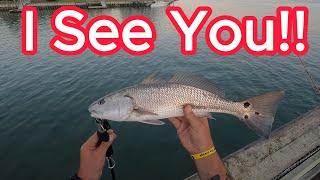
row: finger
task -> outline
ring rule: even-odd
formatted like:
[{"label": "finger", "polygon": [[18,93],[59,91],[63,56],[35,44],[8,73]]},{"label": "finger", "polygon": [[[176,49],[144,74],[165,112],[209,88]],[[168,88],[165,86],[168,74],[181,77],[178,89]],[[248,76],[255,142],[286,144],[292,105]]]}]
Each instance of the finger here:
[{"label": "finger", "polygon": [[180,127],[181,123],[181,122],[178,118],[172,117],[173,118],[168,118],[169,120],[176,129],[178,129]]},{"label": "finger", "polygon": [[113,143],[113,142],[116,138],[117,137],[114,131],[115,130],[110,129],[106,132],[109,134],[109,141],[107,141],[111,143],[109,144]]},{"label": "finger", "polygon": [[209,119],[206,117],[205,117],[201,119],[203,123],[207,126],[209,126]]},{"label": "finger", "polygon": [[184,117],[177,117],[177,119],[181,121],[181,126],[179,127],[185,127],[189,125],[189,121],[185,118],[187,117],[182,116]]},{"label": "finger", "polygon": [[191,126],[198,126],[200,122],[198,117],[195,117],[197,116],[193,113],[192,108],[190,105],[186,105],[183,110],[184,110],[184,113],[185,117]]},{"label": "finger", "polygon": [[91,148],[95,148],[96,145],[99,140],[97,133],[95,131],[95,133],[91,135],[88,139],[83,145],[85,147]]},{"label": "finger", "polygon": [[180,117],[175,117],[182,122],[183,122],[187,121],[185,117],[184,116]]}]

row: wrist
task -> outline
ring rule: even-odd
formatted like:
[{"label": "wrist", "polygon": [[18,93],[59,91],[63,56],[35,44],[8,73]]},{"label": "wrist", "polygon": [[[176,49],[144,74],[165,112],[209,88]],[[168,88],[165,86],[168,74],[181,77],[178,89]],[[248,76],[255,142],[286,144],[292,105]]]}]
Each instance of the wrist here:
[{"label": "wrist", "polygon": [[222,161],[217,153],[216,153],[212,155],[198,160],[194,160],[195,165],[197,169],[200,179],[204,179],[205,180],[210,179],[213,177],[217,176],[221,179],[226,179],[226,174],[227,176],[226,170]]},{"label": "wrist", "polygon": [[85,174],[84,172],[83,174],[83,170],[82,172],[80,168],[76,174],[77,176],[78,177],[82,180],[88,179],[88,178]]},{"label": "wrist", "polygon": [[216,153],[216,149],[212,146],[212,147],[205,151],[199,152],[201,153],[191,154],[192,159],[197,160],[205,158],[209,156],[211,156]]},{"label": "wrist", "polygon": [[196,153],[200,153],[206,151],[211,148],[214,148],[215,149],[214,145],[211,139],[205,143],[202,144],[204,145],[200,145],[199,148],[199,152]]},{"label": "wrist", "polygon": [[73,175],[68,179],[73,180],[82,180],[77,174],[77,173]]},{"label": "wrist", "polygon": [[210,179],[213,177],[217,176],[221,179],[226,179],[227,177],[227,171],[222,160],[220,158],[217,152],[207,157],[196,160],[194,160],[200,179]]},{"label": "wrist", "polygon": [[95,179],[97,179],[91,176],[93,175],[89,175],[91,174],[86,171],[82,169],[84,168],[80,168],[77,174],[77,176],[82,180],[86,180]]},{"label": "wrist", "polygon": [[211,139],[209,140],[204,142],[198,143],[197,142],[197,146],[195,148],[188,150],[187,148],[188,152],[192,155],[193,154],[201,153],[208,150],[213,147],[214,148],[215,148],[213,143]]},{"label": "wrist", "polygon": [[[215,175],[215,171],[214,166],[215,158],[216,154],[214,154],[212,155],[201,159],[195,160],[193,160],[197,169],[198,173],[200,177],[212,177]],[[205,179],[210,179],[208,178],[203,178]]]}]

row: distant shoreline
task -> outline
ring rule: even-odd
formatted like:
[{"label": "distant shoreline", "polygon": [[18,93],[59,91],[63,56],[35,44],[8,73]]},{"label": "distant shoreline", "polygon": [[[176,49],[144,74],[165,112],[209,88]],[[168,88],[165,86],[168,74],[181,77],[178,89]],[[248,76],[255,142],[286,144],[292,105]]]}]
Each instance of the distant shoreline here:
[{"label": "distant shoreline", "polygon": [[[33,1],[27,6],[32,6],[36,7],[40,10],[51,9],[56,9],[62,6],[75,6],[88,9],[91,7],[99,8],[100,7],[104,8],[125,7],[150,7],[151,5],[152,4],[156,2],[155,0],[143,0],[145,1],[137,0],[133,0],[113,1],[106,1],[106,7],[101,6],[101,1],[93,0],[95,1],[85,0],[78,0],[75,2],[73,2],[69,0],[58,0],[56,1],[45,1],[33,2]],[[0,11],[7,11],[18,10],[18,3],[16,3],[12,1],[0,1]],[[169,4],[175,1],[173,0],[164,0]]]}]

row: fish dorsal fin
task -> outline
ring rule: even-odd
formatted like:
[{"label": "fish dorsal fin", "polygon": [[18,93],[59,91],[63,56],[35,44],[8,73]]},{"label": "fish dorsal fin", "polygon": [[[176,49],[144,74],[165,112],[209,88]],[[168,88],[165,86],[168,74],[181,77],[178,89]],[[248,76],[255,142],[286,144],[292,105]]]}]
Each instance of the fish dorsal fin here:
[{"label": "fish dorsal fin", "polygon": [[156,75],[159,73],[155,72],[151,74],[144,79],[140,84],[153,84],[166,82],[163,80],[158,79],[157,80]]},{"label": "fish dorsal fin", "polygon": [[224,92],[221,90],[215,85],[213,83],[206,79],[192,74],[180,73],[178,73],[174,75],[173,76],[168,82],[181,84],[194,87],[205,90],[209,92],[213,93],[221,97],[224,97]]}]

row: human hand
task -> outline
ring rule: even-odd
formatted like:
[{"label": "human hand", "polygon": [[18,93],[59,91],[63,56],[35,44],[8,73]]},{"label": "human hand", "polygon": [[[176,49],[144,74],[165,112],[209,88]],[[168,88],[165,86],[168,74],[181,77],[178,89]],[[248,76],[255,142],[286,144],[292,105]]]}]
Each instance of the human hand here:
[{"label": "human hand", "polygon": [[177,130],[177,133],[181,143],[186,150],[191,154],[199,153],[207,150],[214,146],[213,145],[208,122],[208,118],[205,117],[201,118],[197,117],[192,111],[192,109],[190,105],[186,105],[183,110],[184,110],[184,115],[183,117],[179,117],[169,118],[170,121]]},{"label": "human hand", "polygon": [[82,180],[99,180],[102,174],[105,162],[105,156],[106,152],[115,139],[116,138],[116,134],[111,129],[106,132],[109,134],[109,141],[107,142],[101,142],[100,146],[96,147],[96,145],[99,139],[97,135],[97,133],[95,133],[81,146],[80,153],[80,166],[79,170],[77,174]]},{"label": "human hand", "polygon": [[[168,118],[177,130],[177,133],[181,143],[187,151],[191,154],[195,154],[200,153],[206,151],[211,148],[215,148],[211,137],[210,130],[208,122],[208,118],[200,118],[195,116],[190,105],[184,107],[184,117]],[[227,179],[227,170],[224,165],[217,152],[207,157],[195,160],[195,164],[197,168],[198,174],[201,180],[216,179]]]}]

